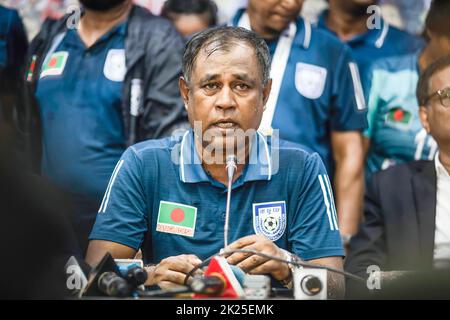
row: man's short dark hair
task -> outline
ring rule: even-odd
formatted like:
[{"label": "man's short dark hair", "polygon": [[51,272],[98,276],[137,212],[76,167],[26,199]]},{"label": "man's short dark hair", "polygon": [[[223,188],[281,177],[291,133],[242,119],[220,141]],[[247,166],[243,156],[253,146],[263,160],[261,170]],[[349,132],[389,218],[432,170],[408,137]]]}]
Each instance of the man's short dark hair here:
[{"label": "man's short dark hair", "polygon": [[195,35],[186,45],[185,51],[183,56],[182,69],[185,80],[189,82],[198,54],[203,49],[207,49],[208,56],[217,51],[228,51],[234,46],[239,43],[244,43],[253,48],[259,64],[261,77],[264,86],[268,83],[270,76],[270,54],[267,45],[263,39],[254,32],[238,27],[223,26],[206,30]]},{"label": "man's short dark hair", "polygon": [[450,0],[433,0],[426,19],[425,25],[426,29],[427,29],[437,34],[444,35],[450,37]]},{"label": "man's short dark hair", "polygon": [[208,24],[211,27],[217,25],[217,6],[214,1],[210,0],[167,0],[164,4],[161,12],[161,16],[165,17],[170,19],[172,14],[203,14],[207,15],[209,21]]},{"label": "man's short dark hair", "polygon": [[445,55],[428,66],[420,76],[419,81],[417,87],[416,93],[419,104],[419,106],[426,106],[428,98],[432,93],[429,92],[430,88],[430,80],[433,75],[442,70],[450,66],[450,55]]}]

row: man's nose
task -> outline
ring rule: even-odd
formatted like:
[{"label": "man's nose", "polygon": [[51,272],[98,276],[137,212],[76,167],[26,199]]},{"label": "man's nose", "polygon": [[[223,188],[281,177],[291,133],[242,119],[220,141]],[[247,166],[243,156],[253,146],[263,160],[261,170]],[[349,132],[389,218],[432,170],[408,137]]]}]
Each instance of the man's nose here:
[{"label": "man's nose", "polygon": [[225,110],[226,109],[235,108],[236,106],[236,102],[235,97],[230,87],[226,86],[224,86],[217,95],[217,98],[215,102],[215,106],[216,108]]},{"label": "man's nose", "polygon": [[290,11],[297,10],[299,5],[302,1],[300,0],[281,0],[280,4],[285,10]]}]

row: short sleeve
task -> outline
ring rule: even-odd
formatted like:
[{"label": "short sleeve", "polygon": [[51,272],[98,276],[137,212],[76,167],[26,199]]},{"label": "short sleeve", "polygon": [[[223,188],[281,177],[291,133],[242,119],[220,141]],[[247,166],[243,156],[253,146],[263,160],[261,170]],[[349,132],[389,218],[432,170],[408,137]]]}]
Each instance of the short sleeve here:
[{"label": "short sleeve", "polygon": [[289,234],[289,241],[291,244],[292,251],[304,260],[310,260],[324,257],[339,256],[345,256],[338,227],[338,221],[333,196],[331,184],[323,164],[318,154],[315,153],[310,155],[306,159],[302,177],[300,183],[297,206],[293,218]]},{"label": "short sleeve", "polygon": [[110,241],[122,244],[137,250],[141,245],[147,230],[146,205],[144,188],[142,187],[141,163],[132,146],[125,151],[125,152],[117,164],[112,174],[97,215],[96,221],[90,236],[89,240],[103,240]]},{"label": "short sleeve", "polygon": [[331,124],[332,131],[353,131],[351,130],[362,131],[367,127],[366,110],[366,103],[359,70],[357,65],[352,58],[346,46],[342,51],[334,72],[333,85],[332,113]]}]

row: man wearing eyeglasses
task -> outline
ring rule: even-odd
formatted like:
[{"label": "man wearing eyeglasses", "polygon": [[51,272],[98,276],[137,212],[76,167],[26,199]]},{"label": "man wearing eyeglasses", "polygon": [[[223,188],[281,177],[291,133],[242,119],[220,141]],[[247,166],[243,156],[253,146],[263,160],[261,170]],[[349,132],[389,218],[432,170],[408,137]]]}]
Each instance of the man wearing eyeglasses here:
[{"label": "man wearing eyeglasses", "polygon": [[367,277],[368,266],[377,266],[383,271],[428,271],[436,269],[449,269],[450,265],[450,55],[447,55],[430,65],[420,77],[417,89],[417,98],[420,104],[419,113],[420,119],[425,131],[433,137],[437,144],[439,151],[433,160],[422,160],[396,166],[374,174],[365,196],[365,221],[359,232],[350,242],[350,248],[345,267],[347,271]]}]

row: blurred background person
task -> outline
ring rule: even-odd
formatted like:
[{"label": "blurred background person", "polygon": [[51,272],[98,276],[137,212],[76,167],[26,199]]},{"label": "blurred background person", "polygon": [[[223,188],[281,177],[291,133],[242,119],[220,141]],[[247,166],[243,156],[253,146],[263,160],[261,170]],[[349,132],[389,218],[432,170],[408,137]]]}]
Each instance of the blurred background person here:
[{"label": "blurred background person", "polygon": [[417,88],[417,97],[420,107],[419,112],[421,122],[424,128],[436,141],[440,151],[433,159],[416,161],[394,166],[386,170],[374,174],[367,191],[365,199],[365,220],[358,233],[350,242],[350,249],[345,264],[346,271],[368,278],[368,266],[377,266],[383,271],[429,271],[433,269],[450,269],[450,54],[435,61],[421,74]]},{"label": "blurred background person", "polygon": [[419,75],[428,65],[443,55],[450,54],[450,0],[434,0],[428,13],[426,21],[426,32],[429,39],[425,47],[414,53],[380,60],[373,65],[368,75],[368,119],[369,127],[365,134],[365,148],[367,152],[366,171],[367,182],[373,173],[395,164],[416,160],[433,159],[437,149],[437,144],[427,133],[420,123],[418,108],[418,103],[415,92]]},{"label": "blurred background person", "polygon": [[217,24],[217,5],[211,0],[166,0],[162,9],[161,16],[165,17],[172,21],[179,33],[187,40],[191,38],[194,34]]},{"label": "blurred background person", "polygon": [[0,107],[0,116],[9,126],[13,126],[16,117],[17,97],[19,93],[20,81],[25,64],[25,59],[28,46],[28,42],[22,21],[17,11],[13,9],[6,8],[0,5]]},{"label": "blurred background person", "polygon": [[[272,91],[260,128],[263,133],[270,135],[273,129],[278,129],[282,139],[298,143],[318,153],[322,158],[333,181],[337,204],[337,213],[339,217],[339,228],[345,239],[356,232],[362,210],[362,202],[364,182],[363,164],[362,132],[366,127],[366,107],[357,65],[351,58],[350,49],[329,33],[312,27],[310,23],[298,16],[304,0],[250,0],[247,9],[240,10],[232,20],[233,25],[248,28],[258,33],[266,40],[272,57],[271,76],[273,80]],[[331,182],[322,187],[331,189]]]},{"label": "blurred background person", "polygon": [[335,35],[352,49],[352,54],[358,65],[360,71],[363,75],[369,66],[378,59],[393,56],[414,52],[423,47],[424,41],[420,38],[390,25],[381,15],[381,9],[373,10],[375,4],[378,8],[379,0],[328,0],[329,8],[323,11],[319,18],[317,25],[318,27]]},{"label": "blurred background person", "polygon": [[116,163],[127,146],[142,140],[168,135],[184,118],[184,108],[178,89],[178,78],[180,74],[183,42],[173,26],[166,20],[152,15],[146,9],[133,5],[131,0],[80,0],[84,12],[78,24],[72,25],[77,16],[66,16],[54,23],[46,24],[32,43],[28,63],[26,105],[25,124],[29,147],[29,157],[35,170],[40,172],[68,194],[74,205],[73,225],[77,235],[81,253],[85,252],[89,234],[109,180],[114,178],[114,170]]}]

